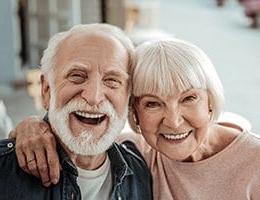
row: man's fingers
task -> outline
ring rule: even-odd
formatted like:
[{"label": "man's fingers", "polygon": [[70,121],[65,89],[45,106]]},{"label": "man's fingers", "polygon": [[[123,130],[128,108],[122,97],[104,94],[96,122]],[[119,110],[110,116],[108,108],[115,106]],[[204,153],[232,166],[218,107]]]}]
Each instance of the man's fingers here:
[{"label": "man's fingers", "polygon": [[38,168],[38,171],[40,175],[43,185],[47,187],[50,185],[50,179],[49,175],[48,164],[46,158],[45,151],[44,149],[40,149],[38,148],[35,152],[37,168]]}]

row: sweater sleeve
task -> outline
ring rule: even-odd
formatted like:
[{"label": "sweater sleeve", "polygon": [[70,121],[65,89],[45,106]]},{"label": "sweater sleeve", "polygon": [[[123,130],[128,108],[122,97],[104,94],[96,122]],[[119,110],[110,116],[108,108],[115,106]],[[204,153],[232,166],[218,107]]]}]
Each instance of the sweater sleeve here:
[{"label": "sweater sleeve", "polygon": [[249,197],[248,199],[254,200],[258,200],[260,196],[260,167],[259,165],[259,170],[252,179],[251,184],[248,185],[248,191]]}]

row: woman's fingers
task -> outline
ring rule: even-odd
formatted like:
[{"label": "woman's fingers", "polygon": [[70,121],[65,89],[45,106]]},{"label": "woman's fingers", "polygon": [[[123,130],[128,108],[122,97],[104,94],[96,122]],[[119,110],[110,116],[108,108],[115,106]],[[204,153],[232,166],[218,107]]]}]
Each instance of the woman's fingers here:
[{"label": "woman's fingers", "polygon": [[44,148],[39,148],[35,150],[36,162],[38,171],[41,179],[44,186],[48,187],[49,186],[51,182],[50,181],[48,165],[46,158],[46,156]]},{"label": "woman's fingers", "polygon": [[46,152],[48,164],[49,170],[49,176],[51,183],[56,184],[58,183],[60,176],[60,169],[59,158],[56,149],[56,144],[55,140],[52,140],[52,143],[47,145],[46,148]]},{"label": "woman's fingers", "polygon": [[60,171],[58,155],[56,151],[56,141],[51,129],[48,124],[41,120],[33,118],[28,118],[19,124],[11,135],[12,137],[16,137],[16,152],[19,164],[21,168],[25,171],[34,175],[35,176],[40,177],[44,185],[48,186],[52,183],[56,184],[59,179],[59,175]]},{"label": "woman's fingers", "polygon": [[19,166],[25,171],[25,172],[30,173],[29,168],[28,170],[26,158],[24,154],[21,150],[21,148],[17,148],[16,146],[16,153]]},{"label": "woman's fingers", "polygon": [[37,177],[40,177],[38,170],[36,161],[36,157],[33,151],[32,151],[28,148],[25,149],[25,154],[27,165],[28,168],[31,174]]}]

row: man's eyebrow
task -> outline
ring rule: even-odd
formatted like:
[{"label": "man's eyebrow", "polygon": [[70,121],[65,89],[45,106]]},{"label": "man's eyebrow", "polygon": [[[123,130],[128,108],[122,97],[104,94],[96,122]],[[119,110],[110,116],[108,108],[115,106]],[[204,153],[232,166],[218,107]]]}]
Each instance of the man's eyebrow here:
[{"label": "man's eyebrow", "polygon": [[115,70],[113,69],[107,71],[106,70],[105,75],[113,75],[118,77],[122,77],[126,79],[130,78],[129,77],[128,73],[120,69]]},{"label": "man's eyebrow", "polygon": [[84,70],[89,70],[90,66],[89,68],[89,65],[81,64],[83,63],[74,62],[72,63],[70,63],[66,65],[65,66],[63,70],[63,72],[68,72],[75,69]]}]

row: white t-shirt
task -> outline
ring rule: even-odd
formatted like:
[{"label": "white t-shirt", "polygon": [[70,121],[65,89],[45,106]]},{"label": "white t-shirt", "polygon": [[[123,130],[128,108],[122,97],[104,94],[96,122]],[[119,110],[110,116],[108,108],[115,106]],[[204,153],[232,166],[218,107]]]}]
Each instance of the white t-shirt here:
[{"label": "white t-shirt", "polygon": [[111,199],[112,181],[111,170],[109,157],[107,156],[105,161],[103,165],[97,169],[95,170],[87,170],[79,168],[77,168],[79,173],[78,182],[81,191],[81,195],[83,200],[98,200],[102,199],[103,200],[107,200]]}]

